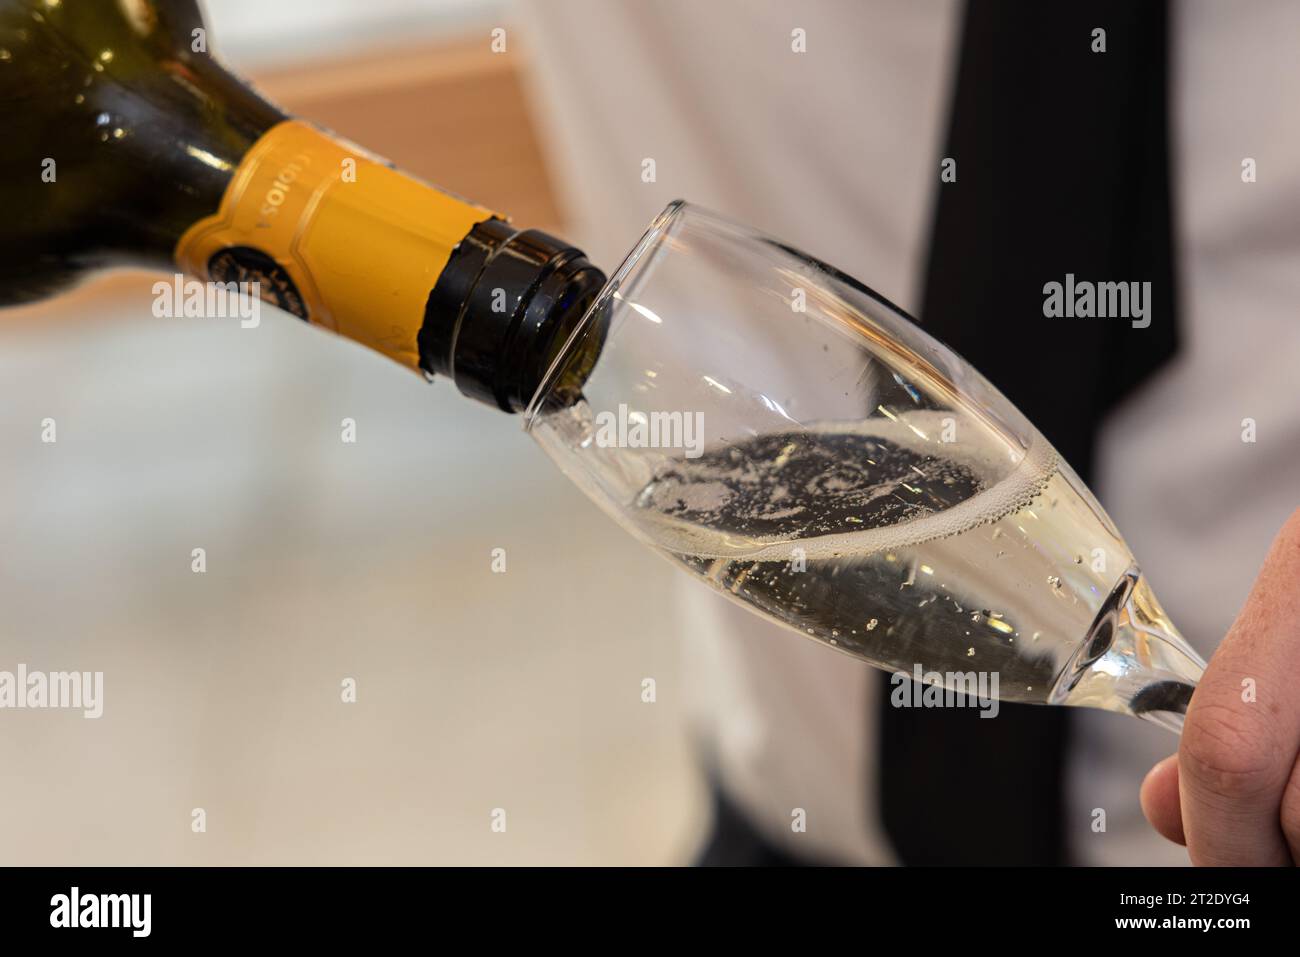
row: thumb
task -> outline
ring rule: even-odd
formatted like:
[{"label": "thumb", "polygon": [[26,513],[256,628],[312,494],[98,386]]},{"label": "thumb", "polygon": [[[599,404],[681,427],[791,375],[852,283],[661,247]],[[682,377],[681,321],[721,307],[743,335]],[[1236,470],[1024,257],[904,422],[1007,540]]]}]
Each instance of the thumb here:
[{"label": "thumb", "polygon": [[1140,801],[1143,812],[1154,829],[1165,838],[1181,845],[1186,844],[1182,820],[1179,790],[1178,755],[1171,755],[1156,764],[1146,776],[1140,788]]}]

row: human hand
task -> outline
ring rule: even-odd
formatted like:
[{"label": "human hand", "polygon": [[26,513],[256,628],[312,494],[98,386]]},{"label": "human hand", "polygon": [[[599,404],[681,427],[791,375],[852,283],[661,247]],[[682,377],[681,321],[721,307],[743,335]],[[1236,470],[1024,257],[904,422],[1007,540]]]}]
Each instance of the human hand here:
[{"label": "human hand", "polygon": [[1186,845],[1193,864],[1251,866],[1300,864],[1300,703],[1300,510],[1296,511],[1278,533],[1243,610],[1211,660],[1190,701],[1178,753],[1156,764],[1141,785],[1141,807],[1154,828],[1166,838]]}]

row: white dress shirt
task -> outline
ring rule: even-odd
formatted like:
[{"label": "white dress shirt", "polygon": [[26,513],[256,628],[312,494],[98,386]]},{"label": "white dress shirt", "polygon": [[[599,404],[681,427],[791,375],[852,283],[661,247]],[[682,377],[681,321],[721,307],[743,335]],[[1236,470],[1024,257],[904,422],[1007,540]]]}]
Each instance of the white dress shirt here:
[{"label": "white dress shirt", "polygon": [[[667,200],[685,197],[776,235],[854,275],[909,311],[917,311],[962,7],[951,0],[836,3],[545,0],[528,11],[543,138],[569,176],[557,184],[572,216],[567,232],[597,261],[613,266]],[[1300,5],[1274,0],[1237,5],[1191,0],[1174,7],[1173,137],[1181,345],[1180,356],[1104,424],[1095,491],[1125,534],[1166,608],[1204,655],[1210,653],[1240,607],[1273,534],[1296,504],[1300,484],[1300,324],[1300,221],[1300,136],[1290,112],[1300,87]],[[687,670],[700,728],[726,790],[769,840],[793,853],[846,862],[887,864],[895,860],[876,808],[875,713],[878,678],[866,665],[755,617],[683,576],[680,594]],[[1081,709],[1072,741],[1067,829],[1076,860],[1095,864],[1182,863],[1186,854],[1150,831],[1137,805],[1138,786],[1150,764],[1177,748],[1169,733],[1131,718]],[[1258,443],[1241,442],[1242,418],[1257,421]],[[1259,182],[1242,183],[1241,162],[1256,159]],[[791,831],[794,808],[806,810],[807,832]],[[645,158],[655,159],[657,182],[641,181]],[[791,50],[794,29],[806,31],[806,53]],[[1093,831],[1095,808],[1106,809],[1106,831]]]}]

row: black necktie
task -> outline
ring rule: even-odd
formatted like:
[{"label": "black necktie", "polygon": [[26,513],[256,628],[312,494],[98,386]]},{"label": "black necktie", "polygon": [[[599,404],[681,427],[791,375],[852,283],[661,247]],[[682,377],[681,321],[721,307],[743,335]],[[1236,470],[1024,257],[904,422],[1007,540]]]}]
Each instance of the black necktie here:
[{"label": "black necktie", "polygon": [[[956,182],[941,182],[923,299],[922,326],[977,367],[1017,405],[1085,479],[1089,480],[1098,425],[1104,414],[1173,353],[1176,343],[1167,113],[1168,15],[1162,0],[1076,4],[972,1],[965,15],[945,158],[956,160]],[[893,709],[887,675],[882,678],[879,768],[883,822],[899,856],[907,864],[1057,864],[1066,862],[1064,778],[1069,709],[1004,704],[994,720],[981,720],[976,709]],[[1151,281],[1151,325],[1140,329],[1124,318],[1049,318],[1044,315],[1045,283],[1066,283],[1067,273],[1090,283]],[[1105,52],[1094,52],[1098,29],[1104,30]]]}]

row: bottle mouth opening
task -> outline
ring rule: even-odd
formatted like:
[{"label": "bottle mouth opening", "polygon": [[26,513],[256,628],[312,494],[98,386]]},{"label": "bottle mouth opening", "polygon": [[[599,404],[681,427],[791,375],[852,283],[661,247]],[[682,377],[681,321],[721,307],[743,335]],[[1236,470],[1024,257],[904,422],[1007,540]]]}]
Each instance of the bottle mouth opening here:
[{"label": "bottle mouth opening", "polygon": [[581,395],[581,388],[598,358],[599,348],[607,337],[610,308],[619,291],[633,271],[650,265],[662,249],[665,241],[687,204],[681,199],[669,203],[656,217],[616,271],[609,277],[556,351],[525,409],[523,420],[524,431],[529,432],[544,413],[571,406]]}]

